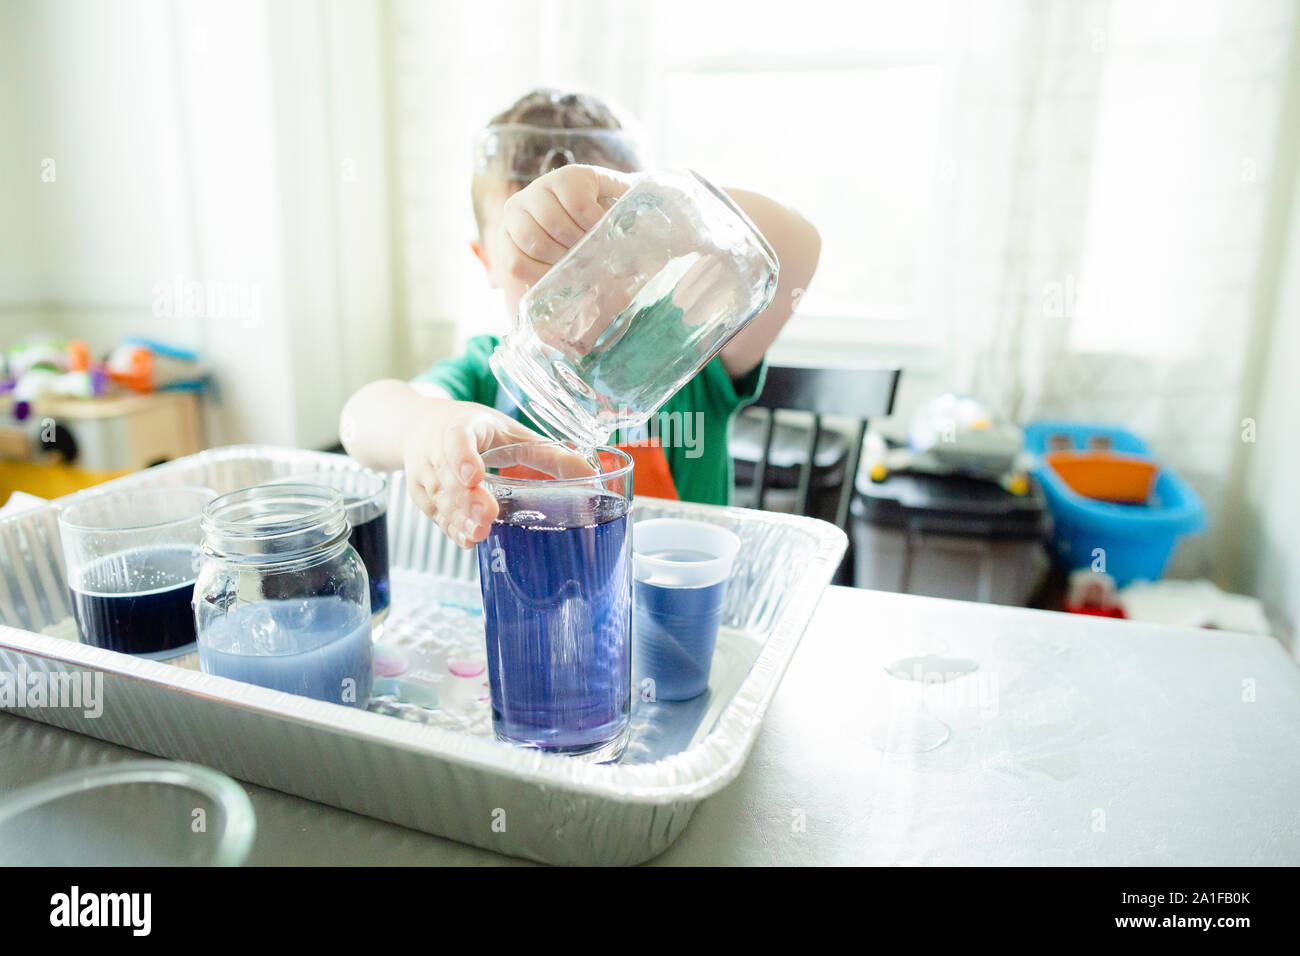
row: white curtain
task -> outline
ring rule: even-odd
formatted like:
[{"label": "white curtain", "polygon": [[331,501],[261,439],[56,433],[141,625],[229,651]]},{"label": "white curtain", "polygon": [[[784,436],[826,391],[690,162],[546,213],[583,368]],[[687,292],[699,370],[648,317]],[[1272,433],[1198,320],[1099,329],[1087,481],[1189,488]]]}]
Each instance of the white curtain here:
[{"label": "white curtain", "polygon": [[[1053,417],[1120,422],[1147,439],[1161,460],[1182,472],[1204,496],[1214,526],[1222,527],[1234,457],[1243,454],[1241,402],[1257,296],[1266,246],[1286,238],[1270,231],[1266,213],[1292,169],[1274,170],[1289,60],[1295,55],[1296,4],[1288,0],[1182,3],[1180,2],[1002,3],[995,28],[981,5],[969,5],[955,35],[951,117],[942,127],[950,138],[953,174],[936,218],[947,238],[934,279],[945,292],[950,382],[1019,421]],[[1181,555],[1180,571],[1206,574],[1215,539],[1202,538]]]}]

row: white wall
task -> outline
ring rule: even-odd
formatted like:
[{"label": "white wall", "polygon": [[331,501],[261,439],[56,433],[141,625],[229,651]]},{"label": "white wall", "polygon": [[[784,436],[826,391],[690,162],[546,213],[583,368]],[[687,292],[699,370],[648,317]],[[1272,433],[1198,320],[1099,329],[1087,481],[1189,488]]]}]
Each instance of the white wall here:
[{"label": "white wall", "polygon": [[1300,202],[1294,202],[1283,261],[1282,280],[1274,321],[1267,342],[1257,413],[1247,416],[1255,421],[1255,441],[1243,445],[1246,460],[1241,490],[1242,506],[1228,545],[1231,564],[1226,570],[1227,585],[1259,597],[1291,626],[1293,652],[1300,656],[1300,643],[1293,636],[1300,623],[1300,403]]},{"label": "white wall", "polygon": [[[40,330],[88,339],[97,351],[112,347],[124,334],[145,334],[199,349],[216,372],[219,399],[208,424],[212,442],[254,441],[311,447],[334,443],[338,411],[352,388],[387,371],[392,346],[384,120],[378,7],[335,0],[121,0],[17,0],[0,8],[0,131],[18,148],[0,151],[0,344]],[[255,308],[216,316],[155,315],[156,289],[179,281],[250,296]],[[40,181],[44,159],[55,161],[55,182]],[[342,158],[355,158],[356,175],[343,175]]]}]

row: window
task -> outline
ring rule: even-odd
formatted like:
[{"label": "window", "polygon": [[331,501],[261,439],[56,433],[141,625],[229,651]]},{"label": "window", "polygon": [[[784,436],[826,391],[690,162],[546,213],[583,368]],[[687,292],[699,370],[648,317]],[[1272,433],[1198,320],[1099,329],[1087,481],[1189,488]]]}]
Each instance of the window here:
[{"label": "window", "polygon": [[790,330],[795,336],[914,341],[921,338],[920,269],[927,256],[939,163],[937,140],[943,77],[942,41],[947,4],[813,4],[746,3],[742,22],[733,22],[736,6],[673,3],[657,17],[662,82],[655,84],[646,123],[659,147],[657,161],[669,165],[690,165],[728,185],[759,188],[794,206],[815,222],[823,238],[821,265]]},{"label": "window", "polygon": [[1270,71],[1281,72],[1286,33],[1261,30],[1226,5],[1213,3],[1152,4],[1127,0],[1113,3],[1105,42],[1108,60],[1099,103],[1086,232],[1070,344],[1077,351],[1157,355],[1176,360],[1208,350],[1230,365],[1244,342],[1235,329],[1223,335],[1223,317],[1247,312],[1257,247],[1258,216],[1247,214],[1265,191],[1271,151],[1259,132],[1280,109],[1276,84],[1267,81]]}]

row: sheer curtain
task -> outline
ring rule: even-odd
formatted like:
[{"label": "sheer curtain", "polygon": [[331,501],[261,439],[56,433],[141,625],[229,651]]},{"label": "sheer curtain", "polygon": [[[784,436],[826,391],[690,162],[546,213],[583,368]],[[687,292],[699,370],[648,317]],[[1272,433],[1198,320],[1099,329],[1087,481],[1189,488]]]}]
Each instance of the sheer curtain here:
[{"label": "sheer curtain", "polygon": [[[435,3],[395,0],[390,23],[401,249],[410,355],[424,357],[505,320],[465,246],[472,229],[468,198],[469,140],[486,119],[532,85],[570,85],[608,97],[640,117],[653,153],[672,161],[753,173],[753,182],[823,218],[823,285],[842,303],[864,289],[859,317],[873,312],[867,296],[890,287],[844,280],[855,267],[883,274],[907,256],[894,315],[873,325],[843,317],[824,325],[828,358],[848,333],[887,327],[888,337],[933,348],[944,387],[973,393],[1016,421],[1051,416],[1118,421],[1140,433],[1214,505],[1222,499],[1240,443],[1242,376],[1248,366],[1264,250],[1286,238],[1267,213],[1278,195],[1277,159],[1296,162],[1279,144],[1288,64],[1296,55],[1297,0],[935,0],[901,11],[895,3],[664,2],[654,5],[572,0]],[[911,193],[876,208],[855,208],[873,194],[856,181],[876,171],[896,176]],[[894,118],[887,109],[924,77],[939,93],[905,100],[933,116]],[[714,80],[682,83],[683,65]],[[888,261],[890,229],[900,237],[895,261]],[[894,85],[863,79],[893,69]],[[1196,554],[1184,569],[1205,570]]]}]

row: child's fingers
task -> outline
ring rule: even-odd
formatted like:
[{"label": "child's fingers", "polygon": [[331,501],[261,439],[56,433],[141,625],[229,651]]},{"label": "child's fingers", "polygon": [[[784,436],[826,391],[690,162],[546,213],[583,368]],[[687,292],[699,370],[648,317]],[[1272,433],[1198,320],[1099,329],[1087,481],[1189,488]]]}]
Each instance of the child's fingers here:
[{"label": "child's fingers", "polygon": [[494,497],[484,487],[480,486],[469,491],[467,502],[466,518],[461,524],[469,544],[474,544],[485,539],[490,532],[491,526],[499,511],[499,507]]},{"label": "child's fingers", "polygon": [[[581,239],[586,232],[571,216],[549,184],[537,182],[538,189],[518,194],[518,208],[528,213],[536,224],[555,244],[561,255]],[[546,258],[535,252],[528,252],[535,258]]]},{"label": "child's fingers", "polygon": [[539,442],[548,440],[545,436],[541,435],[524,425],[504,414],[497,412],[493,418],[491,432],[487,439],[491,443],[486,446],[482,446],[484,450],[506,444],[522,442]]},{"label": "child's fingers", "polygon": [[[473,546],[484,534],[482,529],[485,525],[490,527],[491,518],[495,516],[495,502],[482,500],[490,497],[483,488],[468,490],[457,487],[447,487],[439,494],[437,504],[440,526],[460,547],[467,548]],[[493,510],[489,518],[489,506]]]},{"label": "child's fingers", "polygon": [[475,487],[481,482],[485,471],[480,452],[481,443],[476,426],[471,424],[452,428],[449,432],[443,448],[444,460],[441,464],[442,471],[448,475],[455,487],[465,490]]},{"label": "child's fingers", "polygon": [[584,167],[585,175],[575,175],[557,176],[546,184],[566,212],[584,233],[594,227],[606,211],[600,200],[606,197],[616,197],[626,190],[626,185],[617,180],[597,172],[594,167]]},{"label": "child's fingers", "polygon": [[[553,209],[549,218],[545,209],[534,209],[529,206],[545,205],[537,202],[529,203],[521,202],[508,204],[503,214],[503,225],[506,233],[518,249],[531,260],[549,264],[555,263],[567,250],[567,246],[562,244],[549,231],[546,220],[557,218]],[[571,224],[566,214],[560,209],[558,214]],[[546,198],[553,199],[550,194],[543,192]]]},{"label": "child's fingers", "polygon": [[437,516],[433,498],[423,486],[415,482],[409,482],[408,491],[412,500],[420,511],[429,517],[436,520]]},{"label": "child's fingers", "polygon": [[438,464],[445,481],[465,489],[477,487],[486,473],[481,452],[503,445],[517,442],[542,441],[543,437],[498,411],[485,408],[464,423],[450,429],[443,445],[443,461]]},{"label": "child's fingers", "polygon": [[521,447],[515,457],[514,463],[536,469],[557,479],[566,479],[595,476],[596,471],[581,455],[565,447],[553,444],[546,443]]}]

